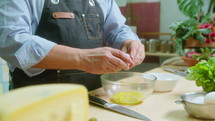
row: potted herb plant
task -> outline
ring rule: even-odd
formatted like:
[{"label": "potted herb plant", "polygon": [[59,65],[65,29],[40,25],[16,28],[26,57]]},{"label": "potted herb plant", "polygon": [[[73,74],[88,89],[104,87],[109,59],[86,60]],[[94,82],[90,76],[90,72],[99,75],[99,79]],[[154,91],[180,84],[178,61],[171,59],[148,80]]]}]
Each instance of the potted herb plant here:
[{"label": "potted herb plant", "polygon": [[[210,9],[214,6],[215,2],[215,0],[211,0],[208,10],[208,12],[204,12],[202,9],[202,8],[204,5],[204,0],[177,0],[178,7],[179,9],[183,14],[184,15],[188,17],[188,19],[186,20],[181,21],[177,21],[173,23],[170,25],[170,29],[173,30],[173,38],[175,38],[176,48],[177,53],[181,56],[185,55],[184,50],[185,47],[203,47],[195,44],[190,46],[189,43],[196,42],[196,41],[200,43],[200,44],[212,42],[215,42],[215,29],[214,24],[211,18],[210,12],[211,10]],[[206,46],[208,45],[204,46],[204,47],[208,47]]]},{"label": "potted herb plant", "polygon": [[182,56],[182,58],[186,64],[190,67],[195,65],[202,60],[206,60],[206,61],[210,59],[208,58],[215,57],[214,52],[214,50],[210,48],[206,48],[208,47],[204,48],[200,48],[200,51],[193,51],[189,52],[184,56]]}]

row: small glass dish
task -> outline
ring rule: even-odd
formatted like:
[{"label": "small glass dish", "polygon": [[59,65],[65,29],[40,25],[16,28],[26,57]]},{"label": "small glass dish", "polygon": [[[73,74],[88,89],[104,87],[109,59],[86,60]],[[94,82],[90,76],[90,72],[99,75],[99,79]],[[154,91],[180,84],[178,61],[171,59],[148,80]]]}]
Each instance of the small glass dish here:
[{"label": "small glass dish", "polygon": [[123,105],[134,105],[142,103],[145,98],[149,96],[153,92],[154,88],[154,84],[156,79],[156,77],[150,74],[133,72],[119,72],[115,73],[110,73],[102,75],[101,78],[102,85],[107,94],[110,96],[112,102]]}]

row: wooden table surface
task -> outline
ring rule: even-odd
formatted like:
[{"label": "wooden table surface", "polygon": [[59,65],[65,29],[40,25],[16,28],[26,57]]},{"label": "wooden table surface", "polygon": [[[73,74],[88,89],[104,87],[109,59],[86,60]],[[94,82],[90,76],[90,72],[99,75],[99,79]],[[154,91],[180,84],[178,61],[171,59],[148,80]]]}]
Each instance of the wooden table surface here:
[{"label": "wooden table surface", "polygon": [[[152,120],[153,121],[204,121],[193,118],[186,113],[182,104],[176,104],[175,102],[176,100],[180,100],[180,95],[181,95],[188,92],[199,92],[203,90],[201,88],[196,86],[194,81],[191,81],[187,80],[183,77],[184,78],[180,79],[173,91],[167,92],[153,92],[153,94],[147,97],[142,104],[137,105],[133,106],[124,106],[142,114],[146,116]],[[91,104],[90,106],[89,113],[89,117],[95,117],[100,121],[142,121],[137,119],[133,118],[114,112]],[[108,96],[107,96],[102,88],[95,90],[90,93],[92,95],[96,95],[96,96],[105,100],[109,102],[110,101]],[[162,68],[156,68],[147,72],[152,72],[169,73],[163,71]]]}]

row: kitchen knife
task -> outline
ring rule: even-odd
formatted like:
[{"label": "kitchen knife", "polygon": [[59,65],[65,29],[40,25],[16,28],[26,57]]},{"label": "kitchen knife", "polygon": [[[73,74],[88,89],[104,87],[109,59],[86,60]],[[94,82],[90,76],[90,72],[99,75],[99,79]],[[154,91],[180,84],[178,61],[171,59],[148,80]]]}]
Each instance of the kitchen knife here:
[{"label": "kitchen knife", "polygon": [[127,108],[119,105],[118,104],[110,103],[106,102],[106,101],[101,99],[94,96],[90,96],[89,94],[89,99],[91,103],[95,104],[107,109],[123,114],[131,117],[147,121],[151,121],[150,119],[143,115]]},{"label": "kitchen knife", "polygon": [[188,73],[186,72],[179,71],[174,69],[167,68],[163,68],[163,70],[170,72],[172,72],[174,74],[184,77],[186,77]]}]

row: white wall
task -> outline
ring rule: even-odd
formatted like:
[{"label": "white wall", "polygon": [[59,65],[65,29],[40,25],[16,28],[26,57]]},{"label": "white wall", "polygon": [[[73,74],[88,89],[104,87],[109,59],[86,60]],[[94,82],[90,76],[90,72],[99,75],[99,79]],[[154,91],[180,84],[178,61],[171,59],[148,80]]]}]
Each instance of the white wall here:
[{"label": "white wall", "polygon": [[178,20],[183,20],[187,18],[181,13],[180,12],[178,8],[176,0],[164,0],[162,1],[161,1],[160,22],[160,32],[171,32],[169,28],[169,25],[174,22]]}]

